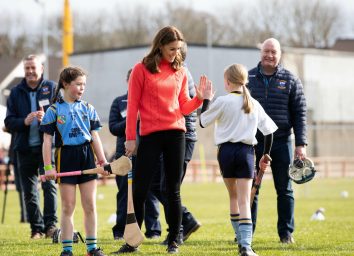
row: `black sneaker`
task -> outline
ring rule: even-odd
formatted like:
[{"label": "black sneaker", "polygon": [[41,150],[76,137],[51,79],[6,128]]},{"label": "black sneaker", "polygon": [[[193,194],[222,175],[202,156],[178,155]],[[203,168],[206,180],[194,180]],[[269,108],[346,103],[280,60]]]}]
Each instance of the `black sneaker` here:
[{"label": "black sneaker", "polygon": [[166,236],[166,238],[159,244],[162,245],[168,245],[168,236]]},{"label": "black sneaker", "polygon": [[192,233],[197,231],[201,226],[201,223],[197,221],[193,221],[192,223],[188,225],[184,225],[183,228],[183,241],[186,241]]},{"label": "black sneaker", "polygon": [[53,234],[56,232],[57,228],[56,226],[51,226],[47,228],[45,234],[45,238],[53,238]]},{"label": "black sneaker", "polygon": [[172,242],[167,248],[167,252],[170,254],[177,254],[178,252],[178,246],[176,242]]},{"label": "black sneaker", "polygon": [[62,251],[60,255],[61,256],[73,256],[73,253],[70,251]]},{"label": "black sneaker", "polygon": [[130,245],[126,243],[126,244],[123,245],[118,251],[110,253],[113,254],[118,254],[129,253],[133,253],[139,250],[138,249],[137,247],[130,246]]},{"label": "black sneaker", "polygon": [[35,240],[43,238],[44,234],[42,232],[38,231],[32,231],[31,234],[31,239]]},{"label": "black sneaker", "polygon": [[146,238],[150,240],[155,240],[160,238],[160,235],[155,235],[147,236],[145,235]]},{"label": "black sneaker", "polygon": [[105,255],[102,250],[98,247],[99,248],[96,248],[88,252],[86,256],[105,256]]},{"label": "black sneaker", "polygon": [[281,237],[280,240],[280,242],[284,244],[291,244],[295,243],[295,241],[292,235],[288,235],[290,236]]},{"label": "black sneaker", "polygon": [[114,240],[124,240],[123,235],[123,233],[119,232],[118,232],[117,228],[113,227],[112,230]]},{"label": "black sneaker", "polygon": [[[177,240],[176,242],[178,246],[182,245],[184,243],[183,240],[183,234],[181,233],[179,233],[178,237],[177,235]],[[167,235],[166,239],[162,242],[161,241],[161,245],[166,245],[164,246],[168,245],[169,236]]]},{"label": "black sneaker", "polygon": [[239,250],[240,256],[258,256],[258,254],[257,254],[252,250],[254,249],[248,249],[244,247],[243,247]]}]

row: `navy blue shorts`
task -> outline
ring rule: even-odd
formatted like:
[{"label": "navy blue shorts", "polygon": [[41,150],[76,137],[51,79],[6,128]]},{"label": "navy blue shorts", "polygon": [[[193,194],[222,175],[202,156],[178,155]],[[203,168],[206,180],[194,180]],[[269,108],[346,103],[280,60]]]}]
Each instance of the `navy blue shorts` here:
[{"label": "navy blue shorts", "polygon": [[[72,171],[84,170],[89,169],[96,168],[95,160],[95,156],[92,148],[90,143],[85,143],[85,144],[74,146],[63,146],[56,149],[55,155],[56,169],[58,173],[62,173]],[[87,174],[83,175],[64,177],[58,178],[57,183],[76,184],[80,184],[92,180],[97,179],[98,175],[96,174]]]},{"label": "navy blue shorts", "polygon": [[254,177],[255,165],[255,157],[254,148],[252,145],[248,145],[243,143],[234,143],[228,142],[220,145],[218,152],[218,160],[221,172],[223,178],[248,178],[252,179]]}]

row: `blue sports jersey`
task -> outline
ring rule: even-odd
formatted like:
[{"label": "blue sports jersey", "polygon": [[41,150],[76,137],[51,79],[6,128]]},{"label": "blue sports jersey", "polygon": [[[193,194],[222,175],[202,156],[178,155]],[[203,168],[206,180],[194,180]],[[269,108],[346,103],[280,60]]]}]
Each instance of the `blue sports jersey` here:
[{"label": "blue sports jersey", "polygon": [[73,103],[68,103],[62,100],[53,104],[48,108],[42,121],[40,126],[40,130],[45,133],[55,136],[55,146],[58,147],[66,145],[80,145],[92,141],[91,130],[98,130],[102,127],[96,111],[93,106],[84,101],[76,101]]}]

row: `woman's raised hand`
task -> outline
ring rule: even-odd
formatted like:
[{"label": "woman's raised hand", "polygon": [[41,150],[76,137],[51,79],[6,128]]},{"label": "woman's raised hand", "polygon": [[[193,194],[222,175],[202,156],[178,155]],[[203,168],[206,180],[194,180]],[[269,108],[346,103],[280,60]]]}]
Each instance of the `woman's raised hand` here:
[{"label": "woman's raised hand", "polygon": [[200,78],[200,80],[198,86],[196,86],[196,89],[197,97],[201,100],[205,99],[212,100],[215,94],[215,90],[214,92],[213,87],[211,80],[208,79],[207,76],[203,75]]}]

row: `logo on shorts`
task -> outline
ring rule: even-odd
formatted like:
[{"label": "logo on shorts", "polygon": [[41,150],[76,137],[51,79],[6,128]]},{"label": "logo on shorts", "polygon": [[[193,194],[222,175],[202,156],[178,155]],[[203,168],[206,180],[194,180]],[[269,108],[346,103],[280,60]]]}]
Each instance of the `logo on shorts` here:
[{"label": "logo on shorts", "polygon": [[66,119],[65,115],[61,115],[57,117],[57,122],[60,124],[65,124],[66,123]]}]

